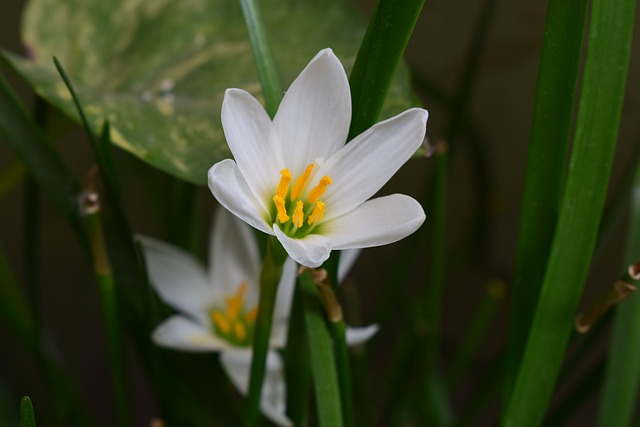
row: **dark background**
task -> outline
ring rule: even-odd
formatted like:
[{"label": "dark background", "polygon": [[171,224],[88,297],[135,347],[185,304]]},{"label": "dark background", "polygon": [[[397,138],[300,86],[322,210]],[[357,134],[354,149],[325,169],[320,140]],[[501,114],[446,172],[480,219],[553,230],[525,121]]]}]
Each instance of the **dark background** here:
[{"label": "dark background", "polygon": [[[451,162],[447,217],[447,245],[450,255],[443,314],[442,363],[446,366],[468,326],[471,314],[489,281],[499,279],[510,285],[514,262],[519,209],[538,62],[545,15],[545,2],[499,1],[468,106],[468,114],[482,138],[487,183],[480,189],[473,165],[482,162],[464,135],[450,143]],[[99,310],[99,298],[91,270],[69,228],[46,197],[40,197],[38,265],[37,275],[42,287],[39,302],[41,318],[47,323],[52,344],[69,367],[92,410],[100,411],[108,421],[110,396],[106,352]],[[406,52],[406,60],[419,79],[427,79],[448,94],[455,94],[473,38],[473,31],[483,2],[472,0],[428,0]],[[365,251],[344,288],[346,310],[352,324],[369,324],[383,292],[387,261],[401,250],[401,244]],[[22,349],[13,335],[0,322],[0,383],[12,385],[9,392],[17,410],[19,395],[31,394],[37,410],[40,402],[47,399],[30,355]],[[616,188],[640,132],[640,60],[637,47],[639,35],[636,29],[616,158],[610,187]],[[7,194],[0,194],[0,241],[21,283],[25,280],[24,179]],[[163,235],[162,221],[147,207],[152,203],[142,184],[136,180],[135,163],[117,149],[117,158],[125,163],[127,212],[136,231]],[[405,308],[400,305],[369,348],[374,361],[370,376],[379,377],[370,393],[374,401],[386,399],[385,367],[393,360],[396,329],[422,326],[407,324]],[[585,292],[584,306],[619,275],[624,238],[624,220],[598,250]],[[457,408],[462,408],[474,383],[473,372],[482,372],[502,346],[509,304],[505,302],[493,322],[489,334],[473,366],[472,378],[454,395]],[[427,186],[433,160],[417,158],[404,167],[383,191],[400,191],[420,198]],[[76,131],[62,139],[57,147],[76,176],[83,176],[91,166],[92,155],[81,131]],[[18,31],[23,1],[4,1],[0,8],[0,47],[23,54]],[[450,118],[448,109],[420,84],[416,87],[430,115],[427,134],[432,141],[441,137]],[[155,409],[136,359],[132,357],[132,371],[135,377],[138,425],[145,425]],[[479,213],[485,214],[484,237],[475,258],[455,258],[469,237],[469,226]],[[419,295],[426,285],[427,257],[414,268],[408,288],[400,290],[411,296]],[[201,221],[208,222],[215,201],[205,187],[199,199]],[[26,86],[3,66],[4,73],[30,106],[34,99]],[[593,398],[571,425],[590,425],[597,396]],[[0,171],[12,162],[13,155],[6,143],[0,143]],[[376,2],[360,0],[357,5],[369,16]],[[585,354],[586,366],[599,355]],[[486,425],[490,425],[492,416],[487,416]]]}]

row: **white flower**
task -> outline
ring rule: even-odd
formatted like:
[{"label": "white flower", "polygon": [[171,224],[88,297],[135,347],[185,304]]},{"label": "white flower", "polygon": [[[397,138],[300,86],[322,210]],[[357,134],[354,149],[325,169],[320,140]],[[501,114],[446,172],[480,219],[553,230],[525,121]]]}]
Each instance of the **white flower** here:
[{"label": "white flower", "polygon": [[[205,269],[195,257],[176,247],[149,237],[138,236],[143,245],[151,284],[165,303],[179,312],[162,323],[154,331],[152,338],[156,344],[180,350],[199,352],[219,351],[222,365],[236,387],[246,396],[248,390],[252,353],[251,349],[254,321],[257,311],[261,262],[257,243],[250,227],[220,208],[210,235],[209,260],[209,270]],[[261,396],[261,411],[276,424],[289,427],[291,423],[285,414],[286,396],[282,359],[276,349],[285,346],[288,327],[289,315],[295,281],[295,264],[289,259],[285,263],[277,294],[269,351],[267,357],[267,368]],[[369,339],[378,329],[377,324],[360,328],[347,328],[347,342],[351,345],[362,343]],[[344,278],[358,255],[358,250],[344,251],[340,261],[338,276],[340,281]]]},{"label": "white flower", "polygon": [[[213,226],[209,244],[209,270],[205,269],[193,256],[178,248],[149,237],[139,236],[143,246],[151,284],[165,303],[176,309],[179,313],[160,323],[151,337],[156,344],[180,350],[200,352],[219,351],[221,363],[234,384],[242,394],[247,394],[252,354],[251,348],[254,323],[257,314],[261,261],[257,243],[250,227],[220,208]],[[285,346],[290,308],[295,281],[295,264],[289,260],[285,264],[277,295],[269,350],[266,364],[267,368],[261,396],[260,408],[264,415],[280,426],[292,426],[285,414],[286,398],[282,359],[275,349]]]},{"label": "white flower", "polygon": [[414,232],[425,221],[424,211],[418,202],[408,196],[396,194],[369,200],[418,149],[425,136],[428,113],[424,109],[413,108],[372,127],[345,145],[351,117],[350,89],[344,69],[330,48],[318,53],[297,78],[286,93],[273,122],[258,101],[245,91],[238,89],[227,89],[222,106],[222,122],[226,138],[235,160],[227,159],[216,164],[209,170],[208,179],[211,192],[223,206],[252,226],[277,238],[292,258],[300,264],[314,268],[320,266],[329,256],[330,250],[371,247],[395,242]]}]

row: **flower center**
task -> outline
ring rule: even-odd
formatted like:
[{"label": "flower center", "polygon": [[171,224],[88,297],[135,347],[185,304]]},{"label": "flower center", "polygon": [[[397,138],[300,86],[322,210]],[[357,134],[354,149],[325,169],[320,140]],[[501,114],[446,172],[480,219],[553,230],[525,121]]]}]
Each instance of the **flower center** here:
[{"label": "flower center", "polygon": [[226,307],[223,309],[214,309],[210,311],[210,316],[214,329],[218,336],[224,339],[230,343],[237,346],[250,346],[252,343],[252,337],[256,318],[258,310],[257,306],[247,311],[243,309],[248,283],[243,281],[238,288],[237,292],[226,299]]},{"label": "flower center", "polygon": [[302,237],[310,233],[313,228],[322,220],[326,207],[325,203],[319,200],[328,186],[332,184],[332,179],[328,176],[323,176],[315,187],[307,191],[308,184],[313,177],[316,163],[311,163],[305,170],[292,184],[293,178],[290,170],[285,168],[280,172],[281,178],[275,194],[272,199],[274,203],[275,210],[272,215],[281,226],[282,231],[289,236]]}]

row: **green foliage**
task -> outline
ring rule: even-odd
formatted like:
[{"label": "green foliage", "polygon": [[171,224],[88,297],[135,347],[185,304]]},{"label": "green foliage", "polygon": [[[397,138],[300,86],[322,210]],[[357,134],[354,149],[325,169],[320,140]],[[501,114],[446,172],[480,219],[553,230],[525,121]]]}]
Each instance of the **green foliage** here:
[{"label": "green foliage", "polygon": [[[237,86],[258,95],[261,90],[240,6],[235,0],[178,2],[167,0],[148,2],[138,0],[96,1],[31,0],[27,6],[23,23],[23,38],[32,58],[27,60],[4,51],[4,59],[31,84],[41,96],[71,117],[78,119],[72,100],[50,61],[54,55],[59,59],[75,86],[93,130],[97,135],[105,119],[110,122],[112,139],[115,144],[154,166],[182,179],[199,184],[206,184],[206,171],[217,161],[231,156],[223,137],[219,116],[224,89]],[[330,46],[350,68],[365,27],[358,13],[340,0],[281,2],[269,0],[262,3],[264,24],[282,82],[288,84],[319,49]],[[400,72],[388,100],[385,115],[389,116],[409,107],[410,92],[407,72]]]}]

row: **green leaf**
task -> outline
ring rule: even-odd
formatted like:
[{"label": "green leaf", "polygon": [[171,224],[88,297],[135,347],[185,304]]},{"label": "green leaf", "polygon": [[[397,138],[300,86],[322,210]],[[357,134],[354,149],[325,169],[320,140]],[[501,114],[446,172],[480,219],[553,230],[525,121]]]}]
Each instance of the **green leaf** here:
[{"label": "green leaf", "polygon": [[573,148],[557,225],[537,309],[518,375],[505,412],[502,425],[524,427],[541,425],[561,365],[597,238],[598,228],[607,189],[612,160],[615,149],[625,89],[633,26],[635,0],[594,0],[592,4],[589,40]]},{"label": "green leaf", "polygon": [[27,395],[21,399],[20,406],[20,418],[19,427],[36,427],[35,417],[32,403],[29,397]]},{"label": "green leaf", "polygon": [[[637,396],[640,383],[640,342],[637,338],[640,334],[640,296],[636,293],[620,304],[616,310],[610,347],[607,361],[605,378],[599,411],[597,425],[601,427],[610,425],[618,427],[623,427],[632,425],[633,416],[637,405]],[[630,225],[627,237],[627,244],[625,258],[625,266],[637,261],[640,251],[640,163],[637,164],[633,187],[630,192],[631,206]]]},{"label": "green leaf", "polygon": [[[57,56],[73,83],[96,135],[105,120],[109,120],[113,142],[152,165],[180,178],[199,184],[206,183],[206,171],[216,162],[231,155],[224,140],[219,116],[224,89],[237,86],[258,95],[260,87],[240,6],[235,0],[195,0],[190,2],[125,0],[106,2],[95,0],[31,0],[26,8],[23,24],[23,39],[32,59],[26,59],[4,52],[3,58],[31,84],[38,93],[72,118],[78,119],[72,100],[51,63],[51,56]],[[341,0],[280,2],[275,0],[265,0],[261,5],[266,31],[282,81],[287,86],[315,54],[324,47],[332,47],[345,66],[351,67],[366,25],[357,12]],[[410,88],[407,71],[398,73],[384,116],[400,112],[409,106]]]},{"label": "green leaf", "polygon": [[547,264],[558,214],[560,197],[562,190],[570,131],[573,119],[574,101],[581,55],[587,5],[587,0],[549,0],[543,44],[540,61],[532,126],[528,151],[527,164],[519,230],[513,294],[513,307],[510,320],[505,395],[509,396],[524,349],[534,314]]}]

